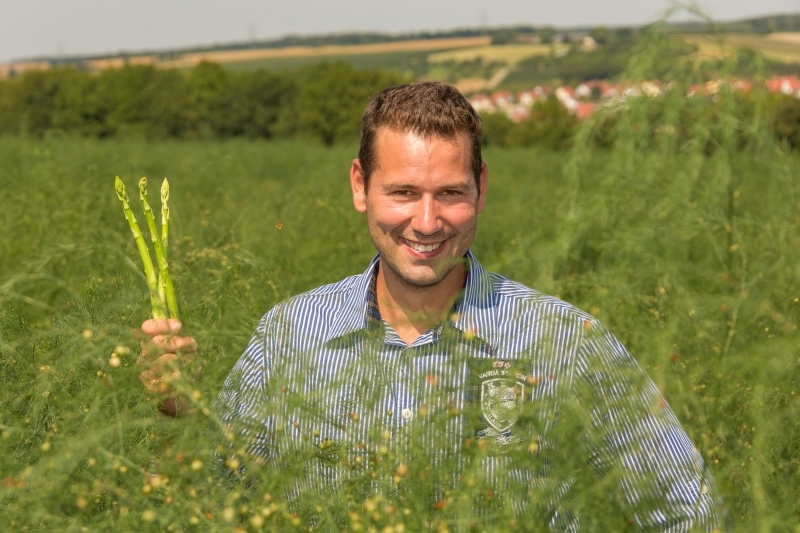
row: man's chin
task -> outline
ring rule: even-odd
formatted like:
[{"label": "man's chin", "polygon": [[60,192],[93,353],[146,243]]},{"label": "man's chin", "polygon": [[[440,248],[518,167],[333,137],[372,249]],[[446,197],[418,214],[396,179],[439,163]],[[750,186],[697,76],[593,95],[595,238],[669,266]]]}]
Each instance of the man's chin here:
[{"label": "man's chin", "polygon": [[442,282],[453,268],[452,266],[448,269],[441,268],[436,270],[426,268],[422,269],[410,269],[398,273],[401,280],[408,285],[419,288],[424,288],[434,286]]}]

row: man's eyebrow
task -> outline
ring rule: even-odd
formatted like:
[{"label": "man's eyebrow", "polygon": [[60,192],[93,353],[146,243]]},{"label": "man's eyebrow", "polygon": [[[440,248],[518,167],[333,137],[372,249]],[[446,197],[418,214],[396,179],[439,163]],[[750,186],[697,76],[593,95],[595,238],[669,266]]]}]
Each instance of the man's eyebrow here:
[{"label": "man's eyebrow", "polygon": [[[382,186],[387,189],[415,189],[419,188],[419,185],[415,184],[400,182],[391,182]],[[445,184],[438,187],[439,190],[454,189],[464,189],[470,187],[470,182],[455,182],[451,183]]]}]

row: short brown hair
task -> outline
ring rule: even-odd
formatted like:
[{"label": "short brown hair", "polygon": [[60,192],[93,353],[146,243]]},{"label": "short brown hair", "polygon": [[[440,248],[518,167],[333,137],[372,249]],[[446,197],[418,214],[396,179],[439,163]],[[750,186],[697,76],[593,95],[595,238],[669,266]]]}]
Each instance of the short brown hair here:
[{"label": "short brown hair", "polygon": [[482,164],[481,150],[483,135],[480,117],[467,100],[456,88],[451,85],[439,82],[418,82],[386,88],[372,97],[363,114],[361,124],[360,147],[358,155],[366,186],[375,166],[375,142],[378,130],[383,127],[402,132],[411,132],[423,136],[437,135],[446,138],[453,138],[460,133],[466,133],[470,139],[472,156],[471,167],[478,186]]}]

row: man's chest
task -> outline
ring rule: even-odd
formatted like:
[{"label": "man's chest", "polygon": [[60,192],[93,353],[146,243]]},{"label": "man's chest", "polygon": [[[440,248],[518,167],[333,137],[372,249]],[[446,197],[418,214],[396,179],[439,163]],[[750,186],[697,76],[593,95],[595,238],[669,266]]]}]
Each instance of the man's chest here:
[{"label": "man's chest", "polygon": [[323,445],[327,442],[362,450],[387,439],[397,443],[412,437],[432,451],[456,451],[471,443],[481,443],[500,456],[507,448],[542,438],[554,420],[565,383],[567,369],[552,358],[538,357],[530,350],[493,351],[482,345],[444,341],[409,347],[367,341],[357,346],[328,347],[313,354],[294,353],[274,367],[270,377],[274,418],[270,426],[276,428],[276,448],[294,448],[299,445]]}]

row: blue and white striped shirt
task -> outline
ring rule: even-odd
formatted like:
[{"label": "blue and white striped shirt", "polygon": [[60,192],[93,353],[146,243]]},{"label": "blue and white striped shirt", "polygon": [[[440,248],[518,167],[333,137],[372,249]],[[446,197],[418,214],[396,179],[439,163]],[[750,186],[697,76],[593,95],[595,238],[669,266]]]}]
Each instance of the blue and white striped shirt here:
[{"label": "blue and white striped shirt", "polygon": [[[402,457],[404,446],[427,452],[431,464],[447,465],[452,471],[450,484],[460,484],[475,455],[464,450],[481,442],[480,470],[495,491],[517,492],[508,498],[522,511],[533,493],[549,495],[545,520],[562,530],[578,530],[580,520],[557,509],[574,482],[567,474],[559,480],[559,457],[580,456],[570,448],[585,448],[586,462],[597,476],[613,472],[621,499],[638,525],[667,531],[724,528],[727,514],[701,458],[656,387],[618,340],[591,316],[567,303],[485,270],[469,251],[466,285],[449,319],[408,345],[379,317],[373,289],[379,263],[377,255],[365,272],[294,297],[273,307],[261,320],[245,352],[232,369],[219,396],[217,406],[223,420],[248,441],[249,454],[278,469],[311,443],[338,461],[307,461],[289,492],[298,495],[341,483],[347,465],[359,463],[385,440]],[[535,467],[520,466],[520,453],[540,458]]]}]

